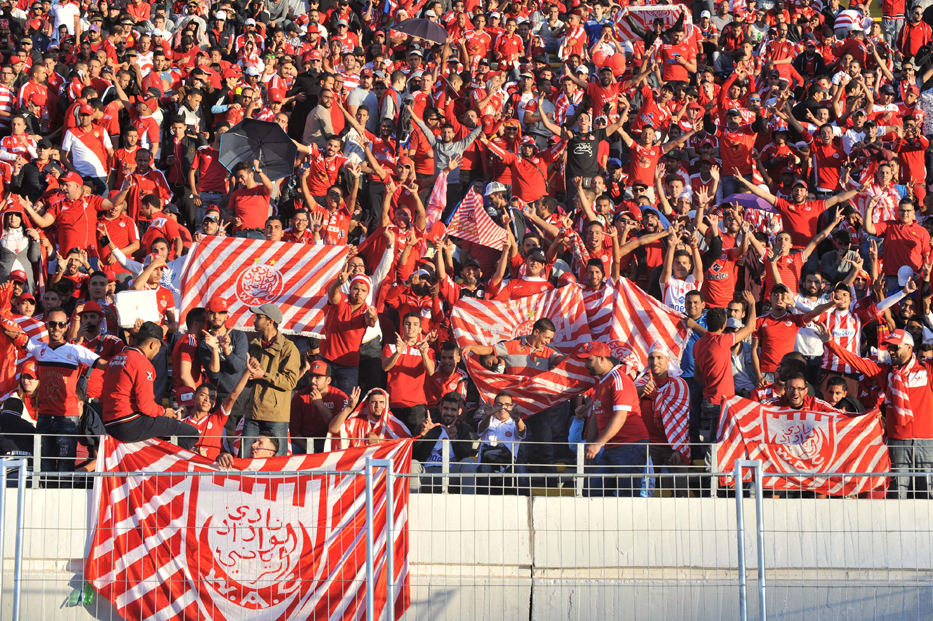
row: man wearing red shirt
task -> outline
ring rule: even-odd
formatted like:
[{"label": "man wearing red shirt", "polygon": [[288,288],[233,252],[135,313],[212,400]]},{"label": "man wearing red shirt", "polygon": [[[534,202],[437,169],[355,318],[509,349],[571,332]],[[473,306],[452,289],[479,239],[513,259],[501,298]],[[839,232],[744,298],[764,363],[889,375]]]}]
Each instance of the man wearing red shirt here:
[{"label": "man wearing red shirt", "polygon": [[534,139],[529,136],[523,137],[521,141],[520,156],[508,151],[496,143],[489,141],[485,134],[481,134],[479,138],[490,152],[502,160],[503,164],[511,168],[512,187],[513,195],[528,203],[538,200],[547,194],[547,188],[546,177],[548,168],[560,155],[566,144],[563,140],[539,153]]},{"label": "man wearing red shirt", "polygon": [[[609,346],[601,342],[589,342],[575,356],[584,360],[589,373],[597,378],[593,399],[589,405],[589,423],[597,426],[598,436],[595,442],[586,445],[586,458],[596,460],[596,473],[601,477],[589,482],[591,495],[607,495],[629,497],[645,494],[642,476],[635,479],[631,475],[644,475],[650,462],[647,430],[642,419],[638,394],[633,382],[626,373],[622,364],[614,364]],[[607,476],[628,475],[617,479],[601,478]]]},{"label": "man wearing red shirt", "polygon": [[387,386],[390,397],[390,406],[395,415],[410,429],[419,429],[425,417],[426,407],[425,380],[434,374],[436,366],[434,352],[430,347],[430,341],[433,335],[422,338],[421,317],[415,313],[408,313],[402,318],[401,334],[397,334],[397,342],[384,344],[382,355],[382,368],[387,374]]},{"label": "man wearing red shirt", "polygon": [[188,173],[188,182],[196,208],[196,218],[198,222],[202,221],[206,210],[206,206],[210,204],[219,204],[229,189],[229,174],[226,168],[219,160],[219,146],[220,136],[228,129],[224,126],[217,128],[215,140],[213,145],[199,147]]},{"label": "man wearing red shirt", "polygon": [[464,37],[466,50],[471,61],[471,69],[474,71],[480,60],[486,58],[492,46],[492,38],[489,33],[484,31],[484,27],[486,23],[486,17],[479,13],[473,20],[475,26],[473,30],[467,31]]},{"label": "man wearing red shirt", "polygon": [[[933,465],[932,453],[933,445],[933,367],[929,361],[920,362],[914,352],[914,340],[910,334],[900,329],[893,331],[883,342],[891,359],[889,363],[877,363],[869,359],[862,358],[840,346],[832,337],[831,333],[825,325],[818,323],[817,330],[827,349],[873,382],[887,395],[883,406],[886,422],[886,433],[892,472],[929,472]],[[897,498],[908,498],[913,481],[910,476],[893,477],[895,488],[888,493]]]},{"label": "man wearing red shirt", "polygon": [[525,258],[525,275],[520,278],[514,278],[502,287],[502,283],[508,263],[510,245],[506,244],[495,272],[491,278],[487,290],[487,295],[496,301],[503,301],[512,300],[551,290],[555,287],[543,276],[547,263],[546,254],[539,248],[534,248]]},{"label": "man wearing red shirt", "polygon": [[197,429],[199,436],[193,450],[200,455],[212,461],[216,460],[223,451],[224,436],[224,429],[234,405],[250,377],[249,370],[246,370],[228,397],[221,404],[217,404],[217,388],[209,383],[202,384],[197,389],[190,404],[180,408],[180,412],[187,412],[187,416],[180,422],[193,426]]},{"label": "man wearing red shirt", "polygon": [[910,187],[917,183],[924,184],[927,174],[925,162],[925,153],[930,145],[929,140],[920,133],[920,120],[913,116],[904,116],[903,121],[904,126],[903,138],[896,138],[889,148],[898,154],[900,181]]},{"label": "man wearing red shirt", "polygon": [[685,86],[689,81],[691,75],[697,73],[696,54],[696,45],[685,41],[685,32],[681,29],[671,32],[672,43],[662,43],[658,52],[658,57],[663,62],[662,81],[675,86],[679,83]]},{"label": "man wearing red shirt", "polygon": [[[261,169],[259,161],[255,159],[252,163],[242,162],[236,165],[233,171],[234,177],[238,184],[238,188],[229,194],[228,210],[233,216],[237,237],[253,239],[265,239],[264,231],[265,223],[270,211],[270,199],[273,188],[272,182]],[[257,173],[261,183],[257,183],[255,179]]]},{"label": "man wearing red shirt", "polygon": [[929,25],[923,20],[923,10],[921,6],[916,6],[912,9],[910,20],[903,26],[898,34],[895,46],[905,60],[911,59],[917,54],[921,47],[930,43],[933,39],[933,31]]},{"label": "man wearing red shirt", "polygon": [[127,198],[128,203],[127,210],[127,215],[134,220],[141,219],[140,208],[142,197],[151,194],[158,196],[162,203],[169,202],[172,197],[172,193],[162,171],[152,168],[153,155],[151,151],[145,148],[139,148],[136,152],[136,169],[131,173],[126,175],[133,187]]},{"label": "man wearing red shirt", "polygon": [[[376,325],[378,318],[374,308],[366,304],[367,293],[372,290],[372,283],[369,277],[364,274],[359,274],[349,279],[347,272],[341,272],[328,289],[328,305],[333,306],[328,312],[324,330],[326,337],[321,346],[321,356],[330,363],[333,380],[337,388],[346,394],[350,394],[353,388],[358,386],[358,368],[360,360],[359,350],[366,328]],[[340,288],[350,279],[350,290],[346,296],[340,292]]]},{"label": "man wearing red shirt", "polygon": [[657,165],[662,156],[677,148],[688,140],[697,132],[698,128],[682,135],[678,139],[665,142],[663,145],[655,145],[656,131],[653,126],[645,126],[642,131],[638,143],[624,130],[620,127],[618,131],[624,144],[631,149],[630,175],[630,184],[640,183],[652,188],[654,184],[654,178]]},{"label": "man wearing red shirt", "polygon": [[141,243],[142,248],[149,248],[156,239],[163,238],[169,242],[169,252],[166,262],[182,255],[183,242],[179,226],[175,220],[165,214],[160,208],[160,201],[155,195],[146,195],[141,202],[140,216],[150,220],[150,224],[143,236]]},{"label": "man wearing red shirt", "polygon": [[[713,308],[706,313],[706,330],[693,326],[694,330],[705,333],[696,342],[693,347],[694,369],[697,378],[703,386],[702,400],[698,425],[700,442],[706,443],[714,442],[718,430],[722,403],[735,395],[731,347],[751,335],[755,328],[755,322],[749,320],[745,326],[736,332],[726,333],[727,315],[726,310],[721,308]],[[754,308],[755,299],[750,292],[744,290],[742,297],[748,308]],[[698,459],[703,457],[694,453],[691,458]]]},{"label": "man wearing red shirt", "polygon": [[308,373],[310,378],[309,385],[296,393],[291,402],[291,417],[289,427],[289,433],[294,444],[308,452],[308,438],[313,439],[312,452],[321,452],[328,432],[328,426],[333,417],[343,411],[349,403],[349,398],[344,392],[332,385],[330,364],[322,360],[316,360],[311,363]]},{"label": "man wearing red shirt", "polygon": [[450,393],[454,393],[460,396],[461,402],[465,403],[469,378],[465,372],[457,367],[460,361],[460,353],[455,343],[447,341],[441,346],[440,357],[435,373],[426,379],[424,387],[428,408],[437,408],[444,396]]},{"label": "man wearing red shirt", "polygon": [[516,34],[517,26],[517,21],[513,18],[509,18],[506,23],[505,32],[498,36],[495,45],[495,56],[499,63],[499,69],[503,70],[512,71],[513,77],[517,77],[518,69],[518,58],[524,54],[524,44],[520,36]]},{"label": "man wearing red shirt", "polygon": [[788,308],[793,302],[788,286],[777,284],[770,290],[771,310],[769,315],[758,317],[754,323],[755,329],[751,343],[752,362],[755,373],[753,378],[760,387],[769,383],[774,383],[774,374],[783,356],[793,351],[798,330],[823,313],[833,307],[832,301],[817,306],[807,313],[790,315]]},{"label": "man wearing red shirt", "polygon": [[28,203],[22,204],[25,211],[38,226],[45,229],[57,223],[58,242],[59,252],[66,252],[74,248],[84,249],[91,253],[96,253],[97,240],[96,239],[97,213],[110,210],[116,204],[123,203],[129,190],[129,184],[125,183],[123,188],[113,201],[97,196],[84,194],[83,180],[74,172],[70,172],[60,177],[59,182],[65,186],[65,199],[56,202],[48,207],[41,215]]},{"label": "man wearing red shirt", "polygon": [[[202,370],[200,361],[197,354],[198,341],[197,337],[201,335],[205,325],[205,312],[203,308],[194,308],[187,313],[186,320],[187,333],[182,336],[175,345],[172,351],[172,358],[173,396],[179,405],[190,408],[196,404],[195,392],[202,383]],[[214,393],[211,397],[212,402],[216,397],[216,387],[212,387]]]},{"label": "man wearing red shirt", "polygon": [[791,63],[801,50],[793,43],[787,39],[789,28],[788,23],[781,23],[776,25],[777,37],[766,44],[763,59],[767,61],[765,67],[769,71],[774,68],[779,72],[781,77],[790,80],[792,68]]},{"label": "man wearing red shirt", "polygon": [[321,206],[325,206],[325,196],[329,189],[337,183],[340,171],[349,159],[341,155],[342,142],[336,136],[328,138],[323,152],[314,143],[310,147],[310,166],[308,178],[308,190]]},{"label": "man wearing red shirt", "polygon": [[178,414],[171,408],[164,408],[156,401],[153,387],[156,373],[151,361],[159,352],[162,346],[163,330],[156,323],[144,322],[131,341],[135,344],[127,347],[110,361],[105,374],[102,403],[103,421],[109,435],[123,442],[137,442],[158,437],[177,436],[179,446],[191,451],[199,440],[198,429],[194,426],[177,420]]},{"label": "man wearing red shirt", "polygon": [[883,272],[890,292],[896,285],[898,270],[903,266],[908,266],[917,273],[929,259],[931,251],[930,235],[926,228],[917,224],[915,206],[910,198],[903,198],[898,204],[897,221],[873,222],[874,210],[877,200],[873,200],[868,203],[864,225],[864,231],[870,235],[877,235],[885,240],[882,248]]},{"label": "man wearing red shirt", "polygon": [[[88,301],[83,306],[78,313],[80,320],[80,326],[73,342],[93,352],[98,356],[106,360],[110,360],[123,349],[124,343],[118,338],[110,334],[106,334],[106,327],[104,311],[98,302]],[[104,372],[102,368],[94,368],[88,378],[85,391],[88,399],[87,404],[99,411],[99,407],[103,384]]]}]

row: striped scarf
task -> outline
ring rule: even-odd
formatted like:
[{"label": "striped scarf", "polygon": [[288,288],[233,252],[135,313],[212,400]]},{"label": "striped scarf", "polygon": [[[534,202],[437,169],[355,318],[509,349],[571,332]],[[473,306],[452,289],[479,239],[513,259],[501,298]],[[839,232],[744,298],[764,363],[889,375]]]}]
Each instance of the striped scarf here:
[{"label": "striped scarf", "polygon": [[897,426],[902,427],[912,424],[914,416],[910,403],[909,388],[910,377],[912,373],[923,369],[914,355],[907,364],[900,367],[891,367],[888,384],[888,399],[895,409],[895,417]]}]

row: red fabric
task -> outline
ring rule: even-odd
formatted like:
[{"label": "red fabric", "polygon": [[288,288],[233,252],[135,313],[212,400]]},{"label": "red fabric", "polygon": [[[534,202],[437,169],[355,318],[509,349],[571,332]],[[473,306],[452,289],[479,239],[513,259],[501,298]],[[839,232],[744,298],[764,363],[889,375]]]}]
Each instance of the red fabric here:
[{"label": "red fabric", "polygon": [[618,365],[600,379],[594,389],[592,416],[598,427],[600,434],[606,429],[614,415],[623,411],[627,417],[621,429],[606,444],[606,448],[648,440],[648,432],[642,419],[638,396],[634,383],[625,373],[622,365]]},{"label": "red fabric", "polygon": [[135,347],[126,347],[123,352],[110,360],[105,376],[102,399],[103,419],[104,423],[136,413],[154,417],[163,415],[164,409],[155,400],[153,389],[155,371],[150,361]]},{"label": "red fabric", "polygon": [[778,319],[771,314],[757,318],[753,342],[756,338],[761,348],[759,356],[760,372],[773,374],[784,355],[793,351],[797,333],[803,325],[803,315],[794,315],[787,313]]},{"label": "red fabric", "polygon": [[885,242],[883,246],[883,275],[888,276],[897,275],[898,269],[905,265],[910,266],[915,272],[919,271],[931,251],[930,235],[924,227],[916,223],[905,226],[894,220],[875,224],[877,236],[884,238]]},{"label": "red fabric", "polygon": [[[325,421],[310,397],[312,388],[308,386],[295,394],[291,402],[291,417],[289,427],[289,432],[292,437],[303,438],[322,438],[327,436],[329,423]],[[322,401],[333,417],[339,414],[349,403],[347,395],[340,390],[333,386],[329,386],[327,390],[322,396]]]},{"label": "red fabric", "polygon": [[367,306],[365,302],[356,310],[352,309],[345,296],[341,293],[337,305],[328,305],[329,310],[325,324],[325,338],[321,346],[321,354],[326,360],[341,366],[355,366],[359,364],[359,349],[367,324],[365,313]]},{"label": "red fabric", "polygon": [[252,188],[239,188],[230,193],[228,205],[228,209],[232,211],[236,217],[240,218],[241,224],[236,230],[264,229],[269,212],[271,192],[262,184],[258,184]]},{"label": "red fabric", "polygon": [[[421,352],[417,347],[408,346],[398,358],[395,364],[387,373],[387,386],[390,397],[390,407],[403,408],[426,404],[427,400],[425,393],[424,386],[427,376]],[[397,352],[397,344],[389,343],[383,347],[382,355],[384,360],[391,357]],[[428,358],[434,361],[435,357],[433,349],[427,349]]]},{"label": "red fabric", "polygon": [[699,375],[704,386],[703,395],[710,403],[718,405],[735,394],[731,362],[731,348],[735,343],[734,333],[708,333],[700,338],[694,345],[694,369]]}]

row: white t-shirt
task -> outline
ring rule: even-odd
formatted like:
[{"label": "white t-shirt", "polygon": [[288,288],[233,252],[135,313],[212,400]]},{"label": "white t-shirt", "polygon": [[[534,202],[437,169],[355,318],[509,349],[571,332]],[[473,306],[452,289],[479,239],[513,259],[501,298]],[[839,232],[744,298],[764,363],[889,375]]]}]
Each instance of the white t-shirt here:
[{"label": "white t-shirt", "polygon": [[668,283],[662,283],[662,288],[664,292],[664,303],[671,308],[685,314],[685,294],[694,290],[699,290],[702,285],[702,280],[697,281],[693,274],[689,274],[683,281],[672,276]]},{"label": "white t-shirt", "polygon": [[524,433],[519,434],[517,427],[516,421],[510,418],[504,422],[492,416],[488,427],[481,436],[481,445],[479,453],[478,460],[481,461],[483,451],[486,446],[496,446],[503,442],[511,452],[514,460],[519,448],[520,442],[524,437]]}]

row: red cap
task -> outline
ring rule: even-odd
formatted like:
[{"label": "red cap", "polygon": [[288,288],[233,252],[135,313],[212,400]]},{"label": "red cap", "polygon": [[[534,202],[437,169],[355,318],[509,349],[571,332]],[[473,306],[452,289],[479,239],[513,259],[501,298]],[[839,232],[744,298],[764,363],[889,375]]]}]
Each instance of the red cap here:
[{"label": "red cap", "polygon": [[223,78],[226,79],[232,77],[239,77],[241,74],[240,70],[238,66],[232,66],[223,71]]},{"label": "red cap", "polygon": [[914,342],[912,336],[903,329],[896,329],[883,341],[884,344],[901,345],[909,345],[913,346]]},{"label": "red cap", "polygon": [[525,135],[527,136],[523,136],[520,142],[521,146],[531,146],[536,147],[536,143],[534,139],[530,136]]},{"label": "red cap", "polygon": [[34,358],[29,358],[23,362],[19,371],[19,375],[22,376],[32,377],[34,379],[38,379],[38,375],[37,364]]},{"label": "red cap", "polygon": [[285,90],[277,88],[273,88],[268,90],[269,96],[269,102],[277,102],[281,103],[285,97]]},{"label": "red cap", "polygon": [[906,89],[907,94],[908,93],[919,94],[919,88],[915,86],[911,86]]},{"label": "red cap", "polygon": [[205,310],[216,313],[228,312],[229,309],[227,300],[218,296],[214,296],[209,302]]},{"label": "red cap", "polygon": [[91,106],[86,104],[83,104],[78,107],[78,115],[94,115],[94,110]]},{"label": "red cap", "polygon": [[25,284],[29,281],[25,272],[21,270],[15,270],[10,274],[9,279],[14,282],[18,282],[22,284]]},{"label": "red cap", "polygon": [[118,282],[118,280],[115,273],[113,272],[105,272],[107,275],[107,279],[108,283],[114,283]]},{"label": "red cap", "polygon": [[80,314],[91,313],[97,313],[103,315],[103,311],[100,304],[94,301],[89,301],[85,303],[83,308]]},{"label": "red cap", "polygon": [[26,60],[17,55],[11,56],[9,64],[14,65],[18,63],[24,63],[25,61]]},{"label": "red cap", "polygon": [[32,300],[36,304],[36,300],[33,294],[27,291],[23,293],[17,298],[17,302],[25,300]]},{"label": "red cap", "polygon": [[142,103],[146,104],[150,109],[151,111],[155,112],[158,108],[158,99],[154,97],[148,97],[150,98],[142,99]]},{"label": "red cap", "polygon": [[581,346],[575,354],[576,357],[580,359],[585,359],[592,356],[609,357],[612,355],[611,350],[607,344],[600,342],[596,342],[590,341]]},{"label": "red cap", "polygon": [[373,73],[372,69],[368,68],[364,68],[360,73],[360,77],[373,77]]},{"label": "red cap", "polygon": [[326,361],[321,360],[317,360],[311,363],[309,374],[315,376],[321,376],[330,377],[331,374],[329,366]]},{"label": "red cap", "polygon": [[320,60],[322,59],[322,55],[320,50],[314,50],[309,54],[309,58],[313,60]]},{"label": "red cap", "polygon": [[73,172],[68,172],[68,173],[60,177],[59,180],[60,183],[73,182],[83,186],[83,180],[77,173]]},{"label": "red cap", "polygon": [[410,158],[406,156],[402,156],[398,158],[397,163],[398,166],[405,166],[403,165],[413,166],[413,160]]},{"label": "red cap", "polygon": [[808,185],[806,181],[802,179],[797,179],[792,185],[792,187],[797,187],[795,186],[801,185],[806,189],[808,189]]},{"label": "red cap", "polygon": [[490,135],[495,127],[496,121],[495,116],[487,114],[482,117],[482,123],[483,133]]}]

